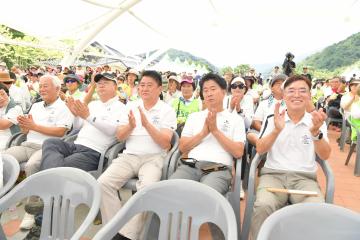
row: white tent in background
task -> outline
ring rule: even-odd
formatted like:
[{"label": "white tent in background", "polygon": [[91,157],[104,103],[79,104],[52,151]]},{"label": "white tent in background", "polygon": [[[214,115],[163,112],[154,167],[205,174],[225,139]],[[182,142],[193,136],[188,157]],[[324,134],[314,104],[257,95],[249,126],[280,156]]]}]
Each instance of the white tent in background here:
[{"label": "white tent in background", "polygon": [[152,69],[160,71],[173,71],[174,67],[174,62],[172,62],[170,58],[167,54],[163,57],[162,57],[160,61],[154,65],[152,66],[148,66],[147,69]]}]

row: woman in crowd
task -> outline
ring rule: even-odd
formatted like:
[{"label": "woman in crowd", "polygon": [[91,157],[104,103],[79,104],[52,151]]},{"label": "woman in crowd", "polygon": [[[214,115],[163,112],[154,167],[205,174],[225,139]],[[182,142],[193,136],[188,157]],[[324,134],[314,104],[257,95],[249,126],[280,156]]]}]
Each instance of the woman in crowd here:
[{"label": "woman in crowd", "polygon": [[139,72],[134,69],[129,69],[128,73],[127,74],[127,84],[129,87],[130,88],[128,100],[131,101],[136,100],[138,99],[138,95],[137,90],[136,80],[138,80],[138,78]]},{"label": "woman in crowd", "polygon": [[176,113],[177,121],[177,132],[180,136],[183,127],[188,117],[191,113],[201,111],[202,107],[202,104],[200,99],[198,98],[194,98],[195,83],[194,83],[192,78],[186,77],[184,77],[181,82],[180,85],[181,92],[181,96],[180,96],[172,101],[171,105],[174,109]]},{"label": "woman in crowd", "polygon": [[81,82],[79,77],[75,74],[69,74],[64,77],[64,82],[66,86],[67,90],[66,93],[60,92],[60,96],[62,100],[64,100],[68,97],[70,96],[77,100],[83,100],[85,94],[83,93],[85,92],[80,91]]},{"label": "woman in crowd", "polygon": [[360,79],[352,79],[349,83],[349,91],[341,97],[340,105],[344,112],[344,115],[346,119],[350,116],[350,112],[353,105],[353,104],[359,100],[359,98],[357,94],[357,87],[360,83]]},{"label": "woman in crowd", "polygon": [[181,92],[179,91],[180,87],[180,82],[177,76],[171,75],[168,79],[168,90],[164,95],[164,100],[165,102],[170,104],[173,100],[178,98],[181,96]]},{"label": "woman in crowd", "polygon": [[223,106],[231,112],[241,115],[243,117],[245,124],[245,128],[247,129],[250,127],[254,113],[254,104],[252,96],[248,93],[248,89],[243,78],[237,77],[232,80],[228,86],[228,91],[230,95],[229,95],[224,98],[224,102]]}]

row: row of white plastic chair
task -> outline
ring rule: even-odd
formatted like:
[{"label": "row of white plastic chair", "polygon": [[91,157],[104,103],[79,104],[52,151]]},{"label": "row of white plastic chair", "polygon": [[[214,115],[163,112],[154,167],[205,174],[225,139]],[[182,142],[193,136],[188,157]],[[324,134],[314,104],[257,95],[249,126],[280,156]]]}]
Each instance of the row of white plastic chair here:
[{"label": "row of white plastic chair", "polygon": [[[198,239],[200,225],[209,222],[215,223],[223,232],[226,239],[238,239],[237,219],[230,203],[219,193],[203,184],[188,180],[169,180],[157,183],[141,190],[134,195],[115,216],[112,221],[107,224],[95,235],[94,240],[104,240],[111,239],[121,227],[135,214],[146,211],[155,212],[159,217],[161,223],[159,233],[159,239],[190,239]],[[79,239],[83,236],[97,214],[100,204],[100,190],[96,181],[90,174],[76,168],[54,168],[37,173],[24,180],[0,199],[0,212],[4,211],[16,202],[32,195],[38,195],[45,203],[41,235],[40,239]],[[260,231],[258,239],[360,239],[360,215],[344,208],[328,204],[307,204],[294,205],[281,209],[270,216],[264,223]],[[3,195],[15,182],[19,167],[16,160],[8,155],[3,155],[5,173]],[[75,209],[82,202],[91,208],[85,219],[77,230],[74,229]]]}]

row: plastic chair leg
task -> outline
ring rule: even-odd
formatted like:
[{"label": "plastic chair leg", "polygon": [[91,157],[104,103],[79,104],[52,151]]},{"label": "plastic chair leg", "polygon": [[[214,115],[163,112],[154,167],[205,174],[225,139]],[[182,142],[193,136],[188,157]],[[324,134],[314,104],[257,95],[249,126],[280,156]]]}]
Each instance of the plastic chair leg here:
[{"label": "plastic chair leg", "polygon": [[352,143],[350,147],[350,149],[346,160],[345,165],[349,165],[348,164],[350,160],[351,156],[353,153],[355,149],[356,145],[355,143]]}]

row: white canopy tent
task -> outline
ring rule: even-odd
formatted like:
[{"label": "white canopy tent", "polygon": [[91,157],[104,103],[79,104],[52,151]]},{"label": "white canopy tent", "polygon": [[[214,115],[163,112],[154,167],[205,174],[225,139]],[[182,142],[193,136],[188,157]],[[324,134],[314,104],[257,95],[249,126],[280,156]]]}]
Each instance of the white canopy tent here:
[{"label": "white canopy tent", "polygon": [[[112,0],[64,0],[60,1],[38,0],[25,1],[19,0],[3,0],[1,6],[0,23],[34,36],[38,36],[54,42],[60,39],[69,38],[77,41],[76,47],[69,50],[65,62],[69,63],[89,44],[95,40],[120,50],[129,56],[156,49],[160,49],[159,56],[170,47],[190,52],[195,55],[205,58],[217,66],[234,65],[242,63],[258,63],[281,62],[286,52],[291,51],[297,56],[310,54],[360,31],[360,2],[356,0],[328,1],[324,0],[315,1],[307,0],[300,1],[266,0],[243,1],[235,0]],[[138,67],[145,67],[153,59],[147,59]],[[156,53],[151,56],[156,57]]]}]

